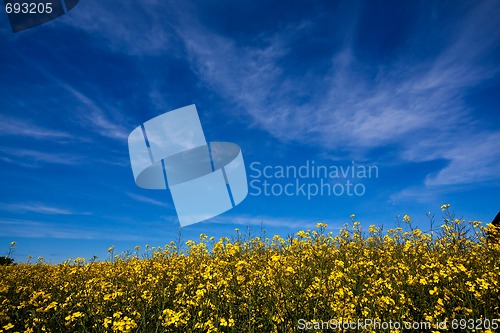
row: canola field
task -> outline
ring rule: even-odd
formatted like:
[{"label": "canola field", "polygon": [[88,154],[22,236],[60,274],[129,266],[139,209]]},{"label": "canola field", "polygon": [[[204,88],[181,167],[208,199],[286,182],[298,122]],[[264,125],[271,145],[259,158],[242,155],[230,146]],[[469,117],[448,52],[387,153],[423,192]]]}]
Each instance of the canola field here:
[{"label": "canola field", "polygon": [[[245,237],[238,230],[235,237],[216,239],[202,234],[199,241],[188,241],[182,248],[173,242],[163,247],[150,248],[126,254],[115,255],[113,248],[109,249],[110,258],[105,261],[77,259],[61,264],[48,264],[42,261],[0,266],[0,332],[276,332],[363,331],[367,332],[392,331],[445,331],[441,323],[446,323],[446,330],[496,332],[500,315],[500,246],[492,228],[478,222],[458,219],[443,205],[444,219],[425,232],[413,227],[410,216],[404,216],[400,227],[388,230],[372,225],[365,231],[352,215],[351,222],[338,232],[329,232],[326,224],[318,223],[315,230],[300,231],[289,237]],[[342,327],[339,323],[365,322],[368,318],[380,326]],[[427,322],[430,327],[404,326]],[[391,327],[379,324],[391,322]]]}]

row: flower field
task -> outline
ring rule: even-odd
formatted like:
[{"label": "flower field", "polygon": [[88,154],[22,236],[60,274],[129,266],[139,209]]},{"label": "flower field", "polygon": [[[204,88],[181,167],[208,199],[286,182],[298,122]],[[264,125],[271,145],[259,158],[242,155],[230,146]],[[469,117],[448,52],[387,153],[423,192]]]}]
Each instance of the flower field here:
[{"label": "flower field", "polygon": [[[245,237],[238,231],[233,239],[224,238],[217,240],[202,234],[197,242],[189,241],[182,248],[173,242],[163,247],[147,248],[145,252],[116,255],[110,247],[110,258],[105,261],[74,259],[63,264],[23,263],[0,266],[0,332],[264,332],[329,331],[319,323],[333,319],[347,323],[368,318],[386,322],[429,322],[433,331],[444,331],[437,324],[446,320],[450,331],[452,321],[458,325],[468,325],[473,318],[477,324],[461,327],[462,331],[495,331],[494,325],[500,316],[500,244],[493,239],[491,230],[488,241],[485,224],[458,219],[443,205],[444,221],[426,231],[413,227],[410,216],[405,216],[400,227],[385,231],[373,225],[364,231],[351,215],[351,222],[337,233],[328,232],[328,226],[320,222],[314,230],[300,231],[286,239],[276,236]],[[392,329],[366,327],[358,331],[388,331]],[[391,331],[410,331],[396,328]]]}]

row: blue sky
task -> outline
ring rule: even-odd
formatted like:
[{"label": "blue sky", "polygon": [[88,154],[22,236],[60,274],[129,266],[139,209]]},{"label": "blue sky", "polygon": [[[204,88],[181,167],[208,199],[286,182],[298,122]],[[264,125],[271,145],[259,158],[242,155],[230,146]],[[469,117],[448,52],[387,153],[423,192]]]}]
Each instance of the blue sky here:
[{"label": "blue sky", "polygon": [[[197,239],[201,232],[217,238],[234,235],[234,229],[248,226],[257,235],[262,225],[269,235],[294,233],[324,221],[334,233],[354,213],[363,226],[382,223],[386,229],[395,225],[395,216],[409,214],[418,226],[428,230],[427,211],[441,217],[440,205],[446,203],[467,220],[490,221],[499,210],[500,116],[500,6],[498,1],[364,1],[289,1],[274,5],[264,1],[123,1],[110,4],[101,1],[85,0],[63,17],[26,31],[12,34],[6,14],[0,16],[0,69],[0,254],[7,251],[10,241],[17,241],[15,260],[24,261],[29,254],[57,262],[72,257],[107,257],[106,249],[113,244],[118,252],[147,244],[163,245],[178,237],[179,224],[169,191],[144,190],[135,185],[128,156],[127,137],[141,123],[170,110],[196,103],[207,141],[229,141],[241,146],[250,182],[253,161],[263,166],[300,166],[310,161],[326,166],[366,165],[378,167],[378,177],[351,180],[364,186],[365,192],[362,196],[279,196],[249,195],[239,206],[217,217],[182,229],[182,240]],[[295,179],[269,179],[272,183],[284,184]],[[347,179],[328,180],[342,183]]]}]

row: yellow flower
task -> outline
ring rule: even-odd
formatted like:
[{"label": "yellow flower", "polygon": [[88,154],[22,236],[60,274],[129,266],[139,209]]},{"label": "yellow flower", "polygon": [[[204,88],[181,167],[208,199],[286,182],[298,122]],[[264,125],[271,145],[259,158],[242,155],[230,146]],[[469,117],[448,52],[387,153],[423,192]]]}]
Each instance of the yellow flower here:
[{"label": "yellow flower", "polygon": [[[296,308],[309,316],[303,323],[314,329],[322,321],[321,314],[328,313],[345,322],[353,322],[360,316],[379,321],[397,320],[411,322],[416,309],[421,319],[435,324],[432,329],[438,330],[437,323],[446,318],[473,317],[479,307],[483,318],[498,318],[498,308],[491,305],[492,297],[500,293],[498,277],[498,260],[500,245],[486,238],[486,227],[471,230],[471,234],[462,234],[464,220],[455,218],[451,213],[445,212],[447,219],[441,232],[426,233],[418,228],[406,231],[399,227],[386,230],[370,224],[368,236],[361,232],[361,226],[354,219],[336,234],[322,232],[327,225],[319,221],[315,230],[303,230],[285,237],[260,233],[259,237],[248,238],[238,232],[237,237],[224,237],[213,243],[206,243],[207,236],[202,234],[199,241],[187,240],[187,247],[177,241],[160,247],[146,245],[146,255],[142,259],[135,253],[111,254],[108,261],[86,261],[82,258],[73,259],[61,264],[27,262],[0,268],[0,332],[14,332],[17,325],[29,333],[62,331],[80,332],[85,328],[90,332],[105,331],[119,333],[162,331],[188,332],[193,331],[212,332],[231,331],[230,327],[253,327],[256,332],[294,331],[298,323],[287,320],[288,310]],[[406,214],[403,220],[412,221]]]},{"label": "yellow flower", "polygon": [[444,204],[442,205],[441,206],[441,210],[445,211],[446,210],[450,207],[450,204]]},{"label": "yellow flower", "polygon": [[65,317],[65,320],[69,322],[75,321],[77,319],[84,316],[84,314],[82,312],[78,311]]},{"label": "yellow flower", "polygon": [[15,326],[11,323],[10,323],[8,324],[4,326],[3,325],[4,330],[9,330]]}]

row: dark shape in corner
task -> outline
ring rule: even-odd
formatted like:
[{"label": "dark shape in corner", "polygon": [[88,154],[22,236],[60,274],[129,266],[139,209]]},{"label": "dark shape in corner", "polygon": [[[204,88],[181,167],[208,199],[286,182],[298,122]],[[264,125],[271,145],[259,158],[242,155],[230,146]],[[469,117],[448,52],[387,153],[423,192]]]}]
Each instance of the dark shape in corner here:
[{"label": "dark shape in corner", "polygon": [[500,210],[499,212],[496,216],[491,223],[492,224],[498,227],[500,227]]},{"label": "dark shape in corner", "polygon": [[29,2],[25,0],[4,0],[5,7],[13,33],[29,29],[53,20],[63,15],[73,8],[78,4],[79,0],[33,0]]},{"label": "dark shape in corner", "polygon": [[79,0],[66,0],[65,3],[66,3],[66,7],[67,11],[70,11],[72,9],[78,4]]},{"label": "dark shape in corner", "polygon": [[0,266],[5,266],[3,265],[7,266],[6,265],[14,264],[14,260],[11,258],[7,256],[0,256]]},{"label": "dark shape in corner", "polygon": [[490,242],[500,242],[500,210],[499,212],[493,220],[492,219],[491,225],[486,232],[487,234],[487,241]]}]

